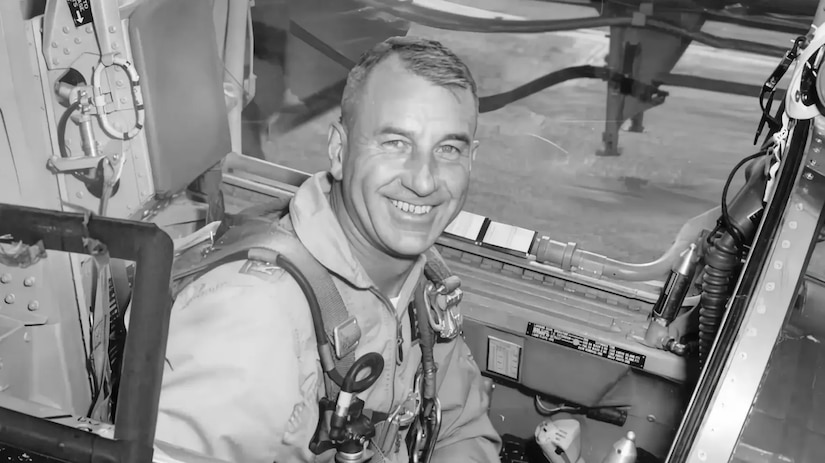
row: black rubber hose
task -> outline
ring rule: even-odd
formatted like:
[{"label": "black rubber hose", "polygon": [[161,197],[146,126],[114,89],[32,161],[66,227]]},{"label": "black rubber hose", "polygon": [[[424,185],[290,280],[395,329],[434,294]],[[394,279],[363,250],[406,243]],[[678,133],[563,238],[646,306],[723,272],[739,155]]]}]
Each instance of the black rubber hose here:
[{"label": "black rubber hose", "polygon": [[739,274],[738,270],[741,263],[741,250],[737,245],[736,240],[730,233],[726,232],[716,239],[705,257],[705,266],[702,285],[701,304],[699,315],[699,360],[702,365],[709,353],[719,328],[729,298],[732,293],[732,287],[735,283],[735,276]]},{"label": "black rubber hose", "polygon": [[327,373],[330,378],[338,387],[343,388],[344,379],[332,361],[332,355],[323,322],[322,313],[318,300],[308,280],[298,268],[287,258],[280,254],[276,257],[276,264],[289,273],[295,280],[301,289],[308,303],[312,316],[317,345],[323,370]]}]

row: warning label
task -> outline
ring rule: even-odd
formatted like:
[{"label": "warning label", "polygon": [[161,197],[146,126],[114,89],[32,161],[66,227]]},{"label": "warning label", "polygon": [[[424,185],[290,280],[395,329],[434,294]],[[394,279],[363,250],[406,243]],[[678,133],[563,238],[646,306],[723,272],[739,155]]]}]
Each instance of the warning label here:
[{"label": "warning label", "polygon": [[643,369],[645,364],[646,359],[645,355],[635,353],[581,336],[556,329],[528,322],[526,334],[532,337],[556,344],[575,349],[579,351],[584,352],[638,368]]},{"label": "warning label", "polygon": [[79,27],[88,24],[92,22],[92,13],[90,7],[90,0],[66,0],[68,4],[71,16],[76,27]]}]

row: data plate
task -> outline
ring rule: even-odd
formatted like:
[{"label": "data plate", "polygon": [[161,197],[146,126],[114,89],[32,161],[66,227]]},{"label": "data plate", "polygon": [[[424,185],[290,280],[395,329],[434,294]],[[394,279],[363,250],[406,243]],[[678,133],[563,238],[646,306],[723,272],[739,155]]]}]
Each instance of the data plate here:
[{"label": "data plate", "polygon": [[526,334],[532,337],[563,346],[620,363],[626,364],[643,370],[647,356],[636,353],[605,343],[586,338],[579,335],[548,327],[528,322]]},{"label": "data plate", "polygon": [[487,371],[494,373],[519,381],[519,367],[522,347],[517,344],[497,338],[493,336],[488,336],[487,363]]}]

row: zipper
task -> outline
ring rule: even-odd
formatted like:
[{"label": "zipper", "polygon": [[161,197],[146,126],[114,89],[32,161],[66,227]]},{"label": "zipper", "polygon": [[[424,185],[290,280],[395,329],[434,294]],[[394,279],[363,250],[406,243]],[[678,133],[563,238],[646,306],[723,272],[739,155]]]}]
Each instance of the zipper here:
[{"label": "zipper", "polygon": [[393,366],[392,375],[392,388],[390,406],[390,410],[394,409],[396,390],[395,378],[397,377],[397,369],[403,359],[403,352],[402,345],[403,343],[401,319],[396,316],[396,310],[389,299],[375,287],[370,287],[369,289],[383,304],[396,324],[396,349],[394,361],[392,362]]}]

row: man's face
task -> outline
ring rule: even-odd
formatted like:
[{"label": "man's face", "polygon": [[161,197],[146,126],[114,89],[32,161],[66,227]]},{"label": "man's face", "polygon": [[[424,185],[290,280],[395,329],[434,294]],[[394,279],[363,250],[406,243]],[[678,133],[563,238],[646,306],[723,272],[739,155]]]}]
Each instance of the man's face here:
[{"label": "man's face", "polygon": [[477,146],[474,138],[477,116],[474,99],[470,90],[440,87],[406,70],[398,57],[390,57],[375,67],[363,87],[347,128],[334,124],[330,137],[331,174],[342,183],[343,200],[348,213],[361,235],[381,252],[400,257],[416,257],[430,247],[459,212],[466,199],[471,165]]}]

